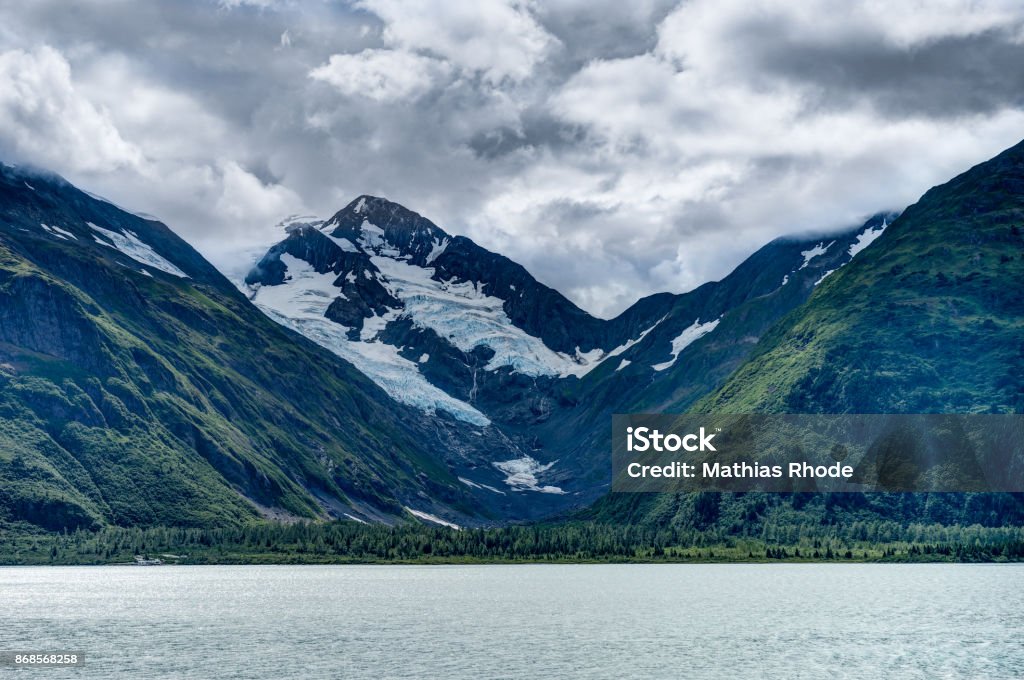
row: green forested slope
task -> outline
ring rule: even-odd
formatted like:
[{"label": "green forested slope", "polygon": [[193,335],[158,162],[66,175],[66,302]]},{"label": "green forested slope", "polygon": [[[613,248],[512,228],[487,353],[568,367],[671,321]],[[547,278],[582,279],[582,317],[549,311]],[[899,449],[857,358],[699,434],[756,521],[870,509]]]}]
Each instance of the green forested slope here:
[{"label": "green forested slope", "polygon": [[[461,485],[433,456],[439,437],[419,415],[396,404],[350,365],[267,319],[191,248],[158,222],[140,218],[80,192],[56,176],[30,175],[4,165],[0,174],[0,527],[35,526],[53,530],[116,525],[228,526],[260,517],[323,517],[352,513],[370,518],[403,516],[408,499],[419,499],[418,507],[470,508]],[[188,275],[184,278],[143,264],[110,245],[91,225],[136,238]]]},{"label": "green forested slope", "polygon": [[[927,193],[914,205],[903,212],[872,245],[821,283],[807,302],[790,313],[762,337],[751,356],[722,386],[692,406],[691,412],[738,413],[1024,413],[1024,142]],[[582,515],[603,520],[723,528],[737,533],[762,531],[766,525],[796,523],[847,524],[858,521],[938,522],[948,524],[1018,525],[1024,523],[1024,507],[1019,497],[1005,494],[884,494],[782,495],[705,493],[685,496],[610,494]]]}]

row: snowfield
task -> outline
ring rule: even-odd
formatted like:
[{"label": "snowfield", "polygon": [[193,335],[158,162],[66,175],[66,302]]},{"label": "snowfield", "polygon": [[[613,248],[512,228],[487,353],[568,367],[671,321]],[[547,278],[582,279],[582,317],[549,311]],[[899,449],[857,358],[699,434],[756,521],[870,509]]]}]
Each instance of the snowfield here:
[{"label": "snowfield", "polygon": [[832,241],[825,246],[823,242],[816,245],[812,248],[806,251],[802,251],[801,254],[804,258],[804,261],[797,271],[801,270],[807,267],[812,260],[817,257],[825,254],[836,241]]},{"label": "snowfield", "polygon": [[697,319],[678,336],[672,340],[672,357],[669,361],[653,365],[652,368],[656,371],[663,371],[674,365],[680,353],[688,346],[698,339],[709,333],[715,329],[719,323],[721,319],[715,319],[703,324]]},{"label": "snowfield", "polygon": [[868,229],[858,235],[857,239],[849,248],[849,255],[851,259],[866,248],[880,236],[888,226],[887,220],[883,219],[881,225],[873,229]]},{"label": "snowfield", "polygon": [[129,231],[125,234],[108,230],[89,222],[87,226],[105,238],[94,235],[94,240],[99,244],[116,249],[131,258],[145,265],[181,278],[190,278],[183,271],[155,252],[152,247],[140,240],[133,232]]}]

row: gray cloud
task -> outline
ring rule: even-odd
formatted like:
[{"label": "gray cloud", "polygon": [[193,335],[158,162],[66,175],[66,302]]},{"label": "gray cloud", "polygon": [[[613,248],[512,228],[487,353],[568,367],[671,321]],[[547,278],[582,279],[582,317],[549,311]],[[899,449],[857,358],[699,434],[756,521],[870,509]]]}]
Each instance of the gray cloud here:
[{"label": "gray cloud", "polygon": [[1023,128],[1024,11],[1016,3],[951,0],[932,7],[865,2],[764,0],[755,11],[742,0],[606,2],[505,0],[400,2],[396,0],[321,1],[253,0],[163,2],[46,0],[0,10],[0,152],[9,159],[43,164],[117,203],[158,215],[214,259],[277,238],[272,226],[288,212],[331,214],[360,192],[386,196],[515,259],[592,312],[612,315],[640,296],[662,290],[682,291],[723,275],[755,248],[781,234],[841,227],[879,210],[905,206],[932,185],[1020,140]]},{"label": "gray cloud", "polygon": [[925,116],[930,117],[953,117],[994,112],[1006,107],[1020,107],[1024,101],[1024,43],[1017,42],[1014,32],[1005,28],[991,30],[975,35],[942,37],[909,50],[889,44],[878,35],[855,35],[843,42],[805,41],[794,35],[787,41],[765,40],[778,26],[755,23],[735,35],[737,43],[745,45],[752,66],[759,65],[765,74],[809,85],[816,105],[830,109],[849,107],[868,101],[887,117]]}]

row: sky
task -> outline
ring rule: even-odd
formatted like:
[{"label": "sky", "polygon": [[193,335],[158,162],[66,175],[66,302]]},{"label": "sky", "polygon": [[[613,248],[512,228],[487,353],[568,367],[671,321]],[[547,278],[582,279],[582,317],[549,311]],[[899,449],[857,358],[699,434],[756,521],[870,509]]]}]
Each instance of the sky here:
[{"label": "sky", "polygon": [[30,3],[0,2],[0,160],[46,167],[117,204],[158,217],[216,263],[238,263],[239,254],[281,238],[277,222],[292,213],[328,217],[361,193],[384,196],[523,264],[540,280],[598,316],[611,317],[645,294],[683,291],[725,275],[747,255],[777,236],[849,228],[877,211],[905,208],[927,190],[1024,139],[1024,3],[995,0],[801,0],[564,0],[541,2],[510,0],[304,0],[77,0],[35,0]]}]

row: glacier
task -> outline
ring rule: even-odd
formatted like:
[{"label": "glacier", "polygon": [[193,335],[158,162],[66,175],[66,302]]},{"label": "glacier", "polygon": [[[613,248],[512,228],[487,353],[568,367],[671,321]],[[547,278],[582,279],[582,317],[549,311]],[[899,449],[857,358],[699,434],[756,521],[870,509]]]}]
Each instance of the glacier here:
[{"label": "glacier", "polygon": [[[482,427],[489,426],[490,420],[476,408],[447,394],[427,381],[418,369],[417,364],[401,356],[398,348],[375,340],[376,330],[383,327],[378,316],[377,324],[367,321],[361,341],[351,341],[346,335],[349,329],[326,318],[323,314],[340,291],[332,285],[336,277],[332,274],[319,274],[307,262],[283,253],[281,259],[288,269],[289,278],[284,285],[241,287],[255,305],[277,322],[296,331],[350,362],[397,401],[430,413],[442,410],[467,423]],[[373,336],[365,334],[368,326]]]},{"label": "glacier", "polygon": [[552,468],[555,462],[543,464],[530,456],[526,456],[516,459],[492,463],[495,467],[507,475],[505,483],[517,491],[533,491],[552,494],[565,494],[563,490],[557,486],[541,485],[539,481],[538,476]]}]

